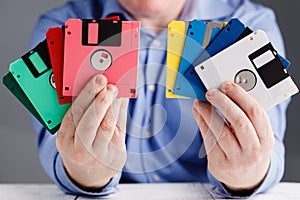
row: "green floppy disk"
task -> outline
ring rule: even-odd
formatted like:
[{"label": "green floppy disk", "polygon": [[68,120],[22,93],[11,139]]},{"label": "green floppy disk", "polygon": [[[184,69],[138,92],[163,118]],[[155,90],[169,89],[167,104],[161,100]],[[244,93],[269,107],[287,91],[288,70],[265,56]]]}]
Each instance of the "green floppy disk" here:
[{"label": "green floppy disk", "polygon": [[[55,87],[48,48],[46,40],[40,43],[32,50],[11,64],[9,69],[19,88],[18,92],[14,91],[13,94],[18,93],[19,98],[15,95],[23,104],[51,133],[55,133],[55,131],[60,124],[70,104],[60,105],[58,102]],[[9,78],[10,83],[14,82],[13,81]],[[24,94],[24,95],[20,92],[21,90]],[[36,111],[35,115],[33,110]]]},{"label": "green floppy disk", "polygon": [[[3,83],[14,96],[24,105],[26,109],[30,111],[30,112],[41,124],[47,128],[46,124],[45,124],[40,116],[24,93],[21,88],[16,81],[11,73],[9,71],[3,78]],[[53,134],[59,129],[59,125],[56,126],[56,127],[52,129],[48,129],[48,131],[52,134]]]}]

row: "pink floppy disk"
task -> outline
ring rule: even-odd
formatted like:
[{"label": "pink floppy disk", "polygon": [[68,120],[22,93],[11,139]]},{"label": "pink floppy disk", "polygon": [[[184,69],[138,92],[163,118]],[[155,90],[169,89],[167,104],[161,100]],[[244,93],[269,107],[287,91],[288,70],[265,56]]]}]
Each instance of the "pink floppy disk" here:
[{"label": "pink floppy disk", "polygon": [[78,19],[69,19],[65,25],[64,67],[63,76],[63,95],[68,96],[78,96],[78,95],[86,83],[95,75],[100,73],[106,76],[108,80],[108,83],[116,85],[119,90],[118,97],[136,98],[137,77],[138,57],[139,48],[140,22],[136,21],[102,20],[94,20],[86,19],[82,20]]}]

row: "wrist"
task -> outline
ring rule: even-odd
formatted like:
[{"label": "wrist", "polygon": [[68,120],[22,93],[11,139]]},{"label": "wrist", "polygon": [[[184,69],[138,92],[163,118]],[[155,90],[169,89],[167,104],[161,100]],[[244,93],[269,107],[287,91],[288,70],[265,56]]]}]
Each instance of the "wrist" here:
[{"label": "wrist", "polygon": [[108,173],[103,172],[103,170],[97,169],[92,169],[88,167],[84,167],[84,169],[76,167],[71,167],[67,165],[63,162],[64,169],[68,177],[75,185],[84,190],[90,192],[99,192],[109,183],[113,176],[109,176],[105,175],[106,176],[101,176],[101,174],[103,175]]},{"label": "wrist", "polygon": [[[253,180],[254,182],[244,185],[236,186],[232,186],[228,184],[224,183],[222,183],[222,184],[227,191],[233,195],[240,196],[248,196],[250,195],[262,184],[266,177],[268,173],[270,166],[270,159],[268,159],[266,165],[264,166],[268,166],[263,170],[261,170],[261,175],[258,174],[256,169],[252,174],[256,174],[256,176],[254,175],[250,175],[250,177],[256,177],[259,179],[255,180],[257,181]],[[240,180],[242,178],[241,176]],[[262,178],[259,178],[260,177]]]}]

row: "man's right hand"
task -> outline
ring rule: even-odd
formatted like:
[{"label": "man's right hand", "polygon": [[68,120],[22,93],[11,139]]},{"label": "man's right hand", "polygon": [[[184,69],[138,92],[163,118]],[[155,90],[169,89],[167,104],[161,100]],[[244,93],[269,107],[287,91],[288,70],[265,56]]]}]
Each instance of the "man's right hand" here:
[{"label": "man's right hand", "polygon": [[57,135],[56,144],[66,170],[71,179],[79,186],[86,189],[96,189],[104,187],[110,180],[114,176],[123,168],[126,160],[126,149],[125,142],[128,99],[117,99],[118,90],[116,86],[107,83],[107,79],[102,75],[97,75],[90,80],[67,112],[63,119]]}]

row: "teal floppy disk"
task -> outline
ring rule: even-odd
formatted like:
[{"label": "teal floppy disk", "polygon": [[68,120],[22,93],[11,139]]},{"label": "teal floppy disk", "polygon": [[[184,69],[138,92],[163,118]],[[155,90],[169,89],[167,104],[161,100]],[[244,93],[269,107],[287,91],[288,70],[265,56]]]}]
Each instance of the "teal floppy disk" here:
[{"label": "teal floppy disk", "polygon": [[[17,60],[11,64],[9,69],[11,73],[23,92],[30,102],[40,117],[42,124],[44,124],[48,130],[55,130],[60,124],[70,104],[60,105],[58,102],[55,87],[48,48],[46,40],[40,43],[33,49]],[[30,111],[34,110],[31,107]],[[33,113],[35,116],[37,115]]]}]

